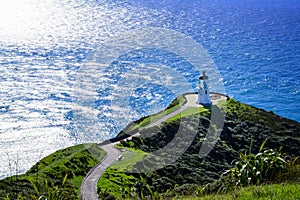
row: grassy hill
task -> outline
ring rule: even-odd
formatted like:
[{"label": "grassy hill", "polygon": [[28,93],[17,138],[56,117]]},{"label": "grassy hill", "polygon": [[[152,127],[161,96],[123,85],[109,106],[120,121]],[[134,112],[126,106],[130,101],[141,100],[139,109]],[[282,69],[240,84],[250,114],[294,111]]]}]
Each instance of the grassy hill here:
[{"label": "grassy hill", "polygon": [[[241,153],[257,154],[267,137],[268,139],[263,149],[273,149],[281,152],[284,158],[300,156],[299,148],[300,144],[300,124],[295,121],[283,118],[274,114],[242,103],[230,98],[211,108],[190,108],[157,127],[145,128],[145,123],[157,118],[155,115],[138,120],[127,127],[124,131],[119,134],[120,137],[135,128],[139,128],[139,132],[141,136],[134,137],[130,140],[122,141],[118,148],[124,149],[124,160],[117,165],[110,167],[107,171],[100,179],[98,186],[99,192],[102,197],[108,197],[120,199],[126,198],[130,199],[138,196],[137,187],[137,183],[143,186],[142,191],[144,195],[160,197],[184,195],[194,195],[195,191],[205,189],[206,194],[213,193],[220,189],[222,183],[220,182],[221,174],[230,168],[234,162],[239,159]],[[224,126],[222,128],[219,138],[212,149],[207,156],[203,157],[199,156],[199,151],[202,145],[207,138],[210,123],[213,123],[211,119],[211,111],[217,112],[225,114]],[[193,135],[192,141],[188,148],[178,158],[167,165],[153,172],[135,173],[143,169],[150,169],[156,164],[165,161],[177,153],[177,148],[184,147],[191,139],[190,135]],[[299,181],[300,173],[299,166],[294,167],[293,175],[283,175],[274,180],[266,180],[260,184],[265,184],[288,181],[295,182]],[[176,140],[177,135],[180,131],[180,140],[176,141],[176,148],[169,148],[167,152],[158,158],[151,154],[155,152]],[[138,150],[145,154],[141,160],[133,159],[132,156],[128,159],[133,160],[131,167],[126,160],[126,154]],[[157,114],[161,116],[167,113],[183,101],[179,99],[174,101],[165,111]],[[127,165],[122,165],[122,162],[127,162]],[[218,131],[217,125],[214,130]],[[278,177],[281,172],[278,171]]]},{"label": "grassy hill", "polygon": [[[273,149],[283,157],[287,162],[300,155],[300,124],[295,121],[283,118],[270,112],[247,105],[230,98],[225,101],[221,101],[216,105],[209,108],[189,108],[158,126],[147,128],[149,124],[179,108],[186,100],[181,96],[176,99],[162,112],[142,118],[128,125],[113,141],[126,137],[126,134],[139,132],[140,136],[123,140],[118,146],[122,152],[123,160],[115,162],[101,177],[98,183],[98,191],[101,199],[133,199],[139,196],[151,196],[155,199],[181,197],[185,199],[192,199],[201,197],[210,198],[209,194],[214,194],[222,189],[222,173],[229,169],[233,168],[239,159],[259,154],[265,150]],[[26,173],[22,175],[10,177],[0,181],[0,199],[15,199],[19,196],[35,199],[42,195],[47,196],[48,199],[70,199],[79,199],[79,189],[82,179],[95,164],[104,157],[105,153],[97,144],[86,144],[67,148],[56,152],[41,160]],[[278,171],[274,175],[274,179],[262,179],[259,188],[240,189],[245,185],[229,190],[228,197],[220,196],[224,199],[240,195],[240,191],[248,194],[253,193],[248,199],[260,192],[262,196],[267,194],[266,200],[275,192],[270,192],[270,187],[277,191],[281,187],[280,183],[284,183],[285,190],[290,194],[296,193],[291,199],[299,197],[299,191],[294,188],[299,186],[300,169],[298,161],[295,159],[291,169]],[[213,146],[212,150],[204,157],[200,156],[199,152],[203,144],[209,140],[209,135],[215,131],[220,133],[214,142],[205,144]],[[160,157],[152,156],[155,152],[164,147],[175,142],[176,146],[168,148]],[[212,116],[212,112],[224,117],[224,123],[222,127],[216,123],[217,119]],[[165,162],[167,164],[154,171],[148,170]],[[179,147],[184,150],[174,159]],[[263,149],[259,148],[268,137]],[[287,194],[279,191],[278,196]],[[252,186],[254,182],[250,181],[248,185]],[[137,173],[142,169],[146,170],[141,173]],[[246,156],[240,158],[241,154]],[[276,185],[265,186],[271,184]]]}]

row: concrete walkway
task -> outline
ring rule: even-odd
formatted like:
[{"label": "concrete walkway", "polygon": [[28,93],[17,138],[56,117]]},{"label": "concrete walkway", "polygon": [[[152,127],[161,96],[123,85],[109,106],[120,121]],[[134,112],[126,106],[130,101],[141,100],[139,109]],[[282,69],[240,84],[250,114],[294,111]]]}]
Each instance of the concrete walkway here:
[{"label": "concrete walkway", "polygon": [[[156,126],[164,122],[178,114],[188,108],[192,107],[196,108],[199,107],[203,107],[203,105],[197,103],[198,101],[198,95],[196,94],[186,94],[184,96],[186,100],[185,104],[178,109],[172,112],[158,120],[152,123],[145,127],[145,128],[149,128],[155,126]],[[211,94],[211,100],[213,105],[217,105],[220,100],[226,100],[227,97],[222,95],[215,94]]]},{"label": "concrete walkway", "polygon": [[164,122],[178,114],[188,108],[188,106],[184,105],[183,106],[176,110],[163,117],[156,121],[144,127],[144,128],[148,128],[156,126],[162,123],[163,122]]},{"label": "concrete walkway", "polygon": [[106,145],[102,146],[102,149],[106,152],[106,156],[93,168],[91,170],[86,176],[83,180],[81,186],[80,191],[82,200],[99,200],[99,198],[97,192],[97,184],[99,180],[100,177],[111,164],[117,159],[120,154],[119,150],[118,150],[113,146],[117,143],[113,143]]},{"label": "concrete walkway", "polygon": [[[82,200],[99,200],[99,198],[97,192],[97,184],[100,177],[111,164],[117,159],[120,154],[119,150],[118,150],[113,146],[119,142],[114,142],[116,143],[112,143],[102,146],[103,150],[107,151],[106,152],[106,155],[102,161],[101,161],[93,168],[91,170],[86,176],[83,180],[81,186],[80,191]],[[165,121],[178,114],[186,109],[190,107],[201,107],[202,105],[197,104],[197,94],[187,94],[185,95],[186,101],[186,103],[179,109],[172,112],[160,119],[156,121],[145,127],[145,128],[149,128],[155,126],[156,126]],[[219,101],[220,100],[226,100],[227,97],[224,95],[211,94],[211,97],[213,105],[216,105]],[[136,136],[140,133],[138,133],[133,136]]]}]

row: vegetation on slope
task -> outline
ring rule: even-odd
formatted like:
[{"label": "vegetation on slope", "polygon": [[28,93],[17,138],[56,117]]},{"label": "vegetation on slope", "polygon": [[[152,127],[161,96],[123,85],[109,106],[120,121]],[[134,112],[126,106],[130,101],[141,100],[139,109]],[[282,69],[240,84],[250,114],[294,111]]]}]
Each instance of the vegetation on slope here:
[{"label": "vegetation on slope", "polygon": [[[192,142],[188,149],[178,158],[166,166],[153,172],[141,173],[128,172],[119,168],[114,174],[105,174],[98,184],[100,191],[105,191],[106,195],[118,198],[123,198],[114,191],[104,185],[104,181],[111,179],[111,175],[115,179],[125,180],[128,177],[142,185],[142,189],[138,189],[132,181],[126,184],[126,181],[122,183],[127,189],[132,196],[141,195],[139,190],[142,190],[143,195],[151,195],[158,193],[161,195],[176,195],[180,194],[187,195],[193,194],[195,189],[206,187],[207,192],[214,192],[218,190],[221,184],[218,180],[223,172],[233,166],[233,161],[239,158],[240,154],[246,152],[250,149],[253,154],[259,153],[261,144],[268,138],[263,150],[267,150],[281,153],[290,157],[295,157],[300,156],[299,148],[300,144],[300,124],[292,120],[282,118],[272,113],[241,103],[230,98],[226,102],[222,102],[217,106],[212,106],[210,110],[214,109],[219,113],[225,112],[226,115],[223,128],[218,140],[208,155],[204,157],[199,156],[199,151],[207,135],[211,119],[210,112],[191,112],[183,116],[176,117],[159,126],[146,129],[142,127],[139,132],[143,137],[134,137],[130,140],[121,142],[122,147],[128,147],[141,150],[147,153],[154,152],[164,147],[174,139],[179,129],[183,132],[180,139],[176,143],[178,147],[185,146],[193,136]],[[147,169],[153,165],[150,158],[145,156],[143,160],[137,162],[132,166],[137,171],[143,167]],[[168,160],[168,156],[176,154],[176,148],[171,148],[163,157]],[[299,181],[298,176],[288,178],[288,181]],[[214,127],[216,132],[218,127]],[[299,169],[297,172],[299,176]]]},{"label": "vegetation on slope", "polygon": [[102,149],[95,144],[83,144],[60,150],[44,158],[32,167],[29,171],[22,175],[9,177],[0,181],[0,199],[6,198],[9,199],[23,199],[37,199],[41,196],[49,197],[47,199],[57,199],[57,193],[64,199],[79,199],[79,190],[82,179],[89,171],[95,165],[104,157],[105,153]]},{"label": "vegetation on slope", "polygon": [[296,200],[300,199],[300,197],[299,184],[295,183],[285,183],[281,184],[272,184],[268,185],[250,186],[236,190],[231,191],[227,193],[220,194],[206,195],[201,195],[201,191],[197,191],[196,190],[195,195],[178,198],[180,200],[255,200],[271,200],[269,199],[276,200]]},{"label": "vegetation on slope", "polygon": [[[121,148],[121,154],[124,158],[116,162],[107,170],[105,172],[100,178],[98,185],[98,192],[101,200],[103,199],[111,194],[119,199],[123,199],[129,197],[133,197],[134,190],[132,191],[136,182],[141,179],[131,175],[124,175],[124,170],[131,170],[134,165],[144,157],[146,153],[142,151],[129,148]],[[105,187],[101,187],[101,185],[105,185]]]},{"label": "vegetation on slope", "polygon": [[[296,197],[300,194],[294,188],[299,186],[300,169],[298,160],[289,158],[300,156],[299,148],[300,144],[300,123],[286,119],[269,112],[241,103],[230,98],[210,108],[190,108],[175,116],[158,126],[150,128],[145,128],[149,124],[179,108],[186,100],[181,96],[175,100],[163,111],[155,115],[148,116],[129,124],[117,137],[124,137],[128,132],[138,131],[144,137],[134,137],[121,142],[120,146],[124,160],[118,161],[105,172],[98,184],[98,191],[101,198],[133,199],[142,196],[151,196],[155,198],[165,198],[174,196],[189,195],[191,199],[195,196],[213,193],[220,189],[226,178],[222,180],[221,174],[238,166],[243,166],[247,164],[238,160],[246,157],[250,160],[261,153],[280,155],[291,167],[288,171],[276,170],[276,175],[285,175],[271,180],[266,179],[257,184],[266,184],[289,181],[289,183],[281,186]],[[58,151],[43,159],[34,166],[24,175],[9,177],[0,181],[0,199],[28,199],[37,199],[42,196],[48,199],[79,199],[79,186],[83,178],[88,172],[106,154],[95,144],[79,145]],[[206,141],[210,124],[214,122],[211,118],[211,110],[220,113],[226,113],[223,129],[213,124],[211,131],[222,130],[216,144],[210,143],[214,147],[206,157],[199,156],[199,151],[202,145]],[[280,184],[262,187],[249,187],[231,192],[219,198],[244,198],[241,194],[250,195],[248,199],[260,195],[263,199],[265,194],[274,193],[278,196],[287,194],[280,190]],[[177,148],[170,148],[159,158],[155,158],[150,154],[175,141]],[[169,164],[153,172],[134,173],[144,169],[154,168],[157,163],[165,161]],[[178,158],[173,158],[178,148],[188,146]],[[263,150],[260,146],[267,137]],[[178,138],[178,129],[182,133]],[[250,185],[258,183],[250,181]]]},{"label": "vegetation on slope", "polygon": [[135,130],[136,129],[145,127],[150,124],[162,118],[172,112],[178,109],[183,105],[185,104],[186,100],[183,95],[180,95],[167,106],[167,108],[158,113],[140,118],[141,119],[132,122],[126,127],[116,136],[117,138],[122,136],[127,133]]}]

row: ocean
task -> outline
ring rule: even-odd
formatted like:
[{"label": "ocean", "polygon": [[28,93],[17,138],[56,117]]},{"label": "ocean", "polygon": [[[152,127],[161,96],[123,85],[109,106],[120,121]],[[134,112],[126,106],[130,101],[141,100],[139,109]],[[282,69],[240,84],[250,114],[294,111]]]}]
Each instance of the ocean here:
[{"label": "ocean", "polygon": [[[245,0],[241,1],[229,0],[189,0],[185,1],[173,0],[137,0],[133,1],[89,0],[49,1],[35,0],[0,0],[0,174],[0,179],[18,173],[23,173],[41,158],[61,148],[85,142],[98,142],[113,137],[131,121],[159,111],[165,107],[179,94],[196,90],[197,79],[203,69],[208,70],[212,91],[222,92],[242,102],[270,111],[287,118],[300,122],[300,2],[296,0]],[[195,67],[190,60],[201,56],[203,67]],[[195,44],[199,44],[199,49],[190,55],[186,52],[193,52]]]}]

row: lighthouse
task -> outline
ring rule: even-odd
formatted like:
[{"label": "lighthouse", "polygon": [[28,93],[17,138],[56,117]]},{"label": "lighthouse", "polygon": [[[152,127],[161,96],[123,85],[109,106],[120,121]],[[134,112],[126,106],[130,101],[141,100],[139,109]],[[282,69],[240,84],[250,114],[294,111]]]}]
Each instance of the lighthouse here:
[{"label": "lighthouse", "polygon": [[205,73],[207,72],[203,71],[201,76],[199,77],[198,84],[198,104],[203,104],[201,105],[207,106],[211,105],[211,100],[209,90],[208,81],[208,77]]}]

